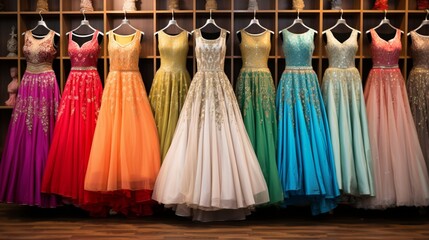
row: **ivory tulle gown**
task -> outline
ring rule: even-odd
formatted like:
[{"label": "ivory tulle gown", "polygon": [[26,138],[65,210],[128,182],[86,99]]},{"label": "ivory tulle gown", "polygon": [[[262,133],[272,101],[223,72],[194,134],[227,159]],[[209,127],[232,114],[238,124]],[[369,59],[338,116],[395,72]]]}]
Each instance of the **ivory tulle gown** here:
[{"label": "ivory tulle gown", "polygon": [[256,156],[246,132],[238,105],[231,85],[223,70],[226,48],[226,41],[227,33],[222,29],[219,38],[212,40],[204,39],[199,29],[194,32],[196,45],[195,50],[197,59],[198,71],[194,77],[184,104],[172,142],[163,163],[154,188],[153,199],[175,210],[176,214],[180,216],[190,216],[195,220],[201,221],[234,220],[244,219],[255,205],[269,202],[268,190]]},{"label": "ivory tulle gown", "polygon": [[358,48],[357,37],[359,33],[355,30],[352,31],[349,38],[343,42],[339,42],[329,29],[326,33],[327,40],[326,49],[329,60],[329,65],[324,74],[322,86],[322,92],[323,96],[329,123],[337,176],[338,185],[342,193],[348,195],[358,196],[362,195],[371,196],[375,196],[370,143],[366,111],[361,78],[358,70],[355,66],[355,55]]},{"label": "ivory tulle gown", "polygon": [[398,61],[402,47],[401,40],[401,32],[397,30],[395,37],[387,41],[379,37],[375,30],[371,28],[371,45],[373,61],[373,67],[370,71],[364,93],[367,109],[368,123],[372,152],[376,197],[361,202],[358,206],[366,208],[383,208],[399,206],[425,206],[429,204],[429,180],[426,166],[420,145],[417,133],[411,113],[403,77],[398,66]]},{"label": "ivory tulle gown", "polygon": [[26,31],[24,39],[23,53],[27,62],[27,67],[20,84],[15,107],[13,111],[5,143],[4,151],[0,164],[0,202],[14,203],[28,205],[33,205],[43,207],[56,207],[56,197],[47,195],[41,193],[41,183],[50,145],[52,140],[60,95],[55,74],[52,68],[52,63],[57,52],[54,46],[54,41],[55,33],[51,30],[43,39],[35,39],[30,31]]},{"label": "ivory tulle gown", "polygon": [[175,36],[169,35],[161,30],[158,35],[158,47],[161,58],[161,64],[160,69],[156,72],[150,92],[149,97],[152,109],[157,127],[160,140],[161,156],[163,160],[169,148],[176,127],[180,112],[183,106],[190,83],[190,76],[187,70],[186,65],[188,50],[188,35],[186,31],[183,31],[179,34]]},{"label": "ivory tulle gown", "polygon": [[126,36],[118,35],[110,31],[108,47],[110,61],[110,71],[108,75],[103,93],[101,107],[95,131],[86,174],[84,189],[88,191],[87,203],[105,207],[101,209],[91,209],[91,211],[102,213],[110,210],[127,215],[147,215],[152,214],[152,205],[151,196],[153,188],[160,165],[160,156],[159,141],[154,120],[138,66],[139,60],[141,34],[139,30],[134,34]]},{"label": "ivory tulle gown", "polygon": [[82,206],[85,204],[84,183],[86,171],[99,109],[101,104],[102,88],[99,74],[97,70],[97,64],[100,47],[98,41],[98,36],[99,32],[95,31],[92,38],[80,46],[72,38],[72,34],[69,34],[68,51],[72,67],[69,75],[67,81],[60,104],[59,111],[54,132],[52,144],[50,148],[42,184],[42,192],[60,195],[64,198],[76,205]]}]

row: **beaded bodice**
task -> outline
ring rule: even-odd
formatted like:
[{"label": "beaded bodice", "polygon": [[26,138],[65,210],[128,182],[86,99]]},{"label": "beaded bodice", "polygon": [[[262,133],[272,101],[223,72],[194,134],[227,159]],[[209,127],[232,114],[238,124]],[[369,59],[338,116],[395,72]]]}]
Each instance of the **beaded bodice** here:
[{"label": "beaded bodice", "polygon": [[223,71],[226,51],[226,33],[224,29],[221,30],[220,35],[217,39],[209,40],[210,39],[205,39],[201,36],[201,32],[198,28],[195,32],[195,40],[196,44],[195,49],[198,71]]},{"label": "beaded bodice", "polygon": [[240,48],[243,61],[243,68],[268,68],[267,63],[271,47],[270,36],[270,31],[265,31],[260,34],[251,34],[241,29],[241,36],[242,40],[240,44]]},{"label": "beaded bodice", "polygon": [[82,44],[81,46],[76,42],[72,38],[72,32],[69,35],[68,53],[70,57],[72,67],[96,67],[100,48],[99,46],[97,37],[99,33],[96,30],[93,34],[92,39]]},{"label": "beaded bodice", "polygon": [[189,46],[188,45],[188,35],[186,31],[183,31],[179,34],[174,36],[166,34],[164,31],[160,31],[158,38],[158,47],[161,59],[161,64],[160,69],[167,71],[182,70],[186,70],[186,60]]},{"label": "beaded bodice", "polygon": [[420,34],[414,31],[411,32],[411,37],[412,41],[411,48],[413,60],[413,65],[414,67],[423,68],[429,69],[429,36],[420,35]]},{"label": "beaded bodice", "polygon": [[110,30],[109,37],[109,41],[108,48],[110,63],[110,71],[138,71],[139,56],[141,48],[140,44],[141,32],[137,31],[133,34],[124,36],[116,34]]},{"label": "beaded bodice", "polygon": [[358,49],[357,36],[358,35],[356,30],[352,31],[348,39],[342,43],[338,41],[330,30],[326,31],[327,43],[325,47],[329,61],[329,67],[336,68],[349,68],[355,66],[355,61],[354,57]]},{"label": "beaded bodice", "polygon": [[27,63],[27,70],[34,72],[39,72],[53,69],[52,68],[52,63],[54,59],[57,52],[54,46],[54,35],[55,35],[54,31],[50,31],[45,37],[41,39],[37,39],[33,37],[31,31],[27,31],[25,34],[25,40],[23,48],[23,53],[26,59]]},{"label": "beaded bodice", "polygon": [[287,30],[282,30],[283,38],[283,43],[282,47],[286,58],[286,67],[308,67],[312,66],[311,64],[312,56],[314,49],[314,32],[310,30],[304,33],[300,34],[291,33]]},{"label": "beaded bodice", "polygon": [[396,29],[396,33],[394,37],[388,41],[381,38],[374,29],[371,29],[371,39],[372,37],[371,45],[373,64],[375,66],[397,66],[402,46],[400,38],[400,31]]}]

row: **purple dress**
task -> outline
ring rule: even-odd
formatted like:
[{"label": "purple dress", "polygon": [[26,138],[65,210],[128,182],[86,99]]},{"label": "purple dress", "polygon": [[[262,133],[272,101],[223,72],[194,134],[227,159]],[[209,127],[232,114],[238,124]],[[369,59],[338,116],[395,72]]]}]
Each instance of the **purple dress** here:
[{"label": "purple dress", "polygon": [[56,51],[53,45],[54,39],[54,32],[50,31],[43,39],[35,39],[30,31],[25,33],[25,42],[23,48],[23,52],[27,62],[27,69],[23,76],[18,93],[16,105],[13,112],[6,139],[5,147],[0,165],[0,202],[13,203],[28,205],[33,205],[43,207],[55,207],[56,203],[56,199],[51,196],[41,194],[40,190],[43,173],[53,132],[60,95],[55,75],[52,69],[52,63],[55,57]]}]

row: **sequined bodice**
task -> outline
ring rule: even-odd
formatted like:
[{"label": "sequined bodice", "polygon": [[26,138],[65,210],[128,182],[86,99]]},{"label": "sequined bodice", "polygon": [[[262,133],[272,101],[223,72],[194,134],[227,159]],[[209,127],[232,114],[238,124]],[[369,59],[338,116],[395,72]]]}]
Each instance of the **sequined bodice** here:
[{"label": "sequined bodice", "polygon": [[173,36],[167,34],[163,31],[160,31],[158,38],[158,48],[160,53],[161,59],[161,64],[160,68],[166,71],[181,70],[186,70],[186,61],[188,50],[188,35],[186,31],[182,31],[180,34]]},{"label": "sequined bodice", "polygon": [[379,36],[374,29],[371,29],[371,39],[372,37],[371,45],[373,64],[375,66],[397,66],[399,58],[402,47],[399,30],[396,31],[395,37],[388,41],[385,40],[380,37]]},{"label": "sequined bodice", "polygon": [[110,63],[110,71],[138,71],[139,56],[141,47],[140,44],[141,32],[139,31],[131,35],[124,36],[116,34],[110,31],[109,36],[109,41],[108,48]]},{"label": "sequined bodice", "polygon": [[260,34],[251,34],[241,29],[241,37],[242,39],[240,44],[240,48],[243,61],[243,68],[268,68],[267,63],[271,47],[270,36],[270,32],[266,31]]},{"label": "sequined bodice", "polygon": [[419,34],[414,31],[411,32],[412,43],[411,48],[413,60],[413,67],[424,68],[429,69],[429,36],[424,36]]},{"label": "sequined bodice", "polygon": [[23,48],[23,53],[26,59],[27,63],[27,70],[34,72],[44,71],[52,69],[52,63],[55,57],[57,51],[54,46],[54,35],[55,35],[54,31],[50,31],[45,37],[41,39],[37,39],[33,37],[31,31],[27,31],[25,34],[25,40]]},{"label": "sequined bodice", "polygon": [[346,68],[355,67],[355,56],[358,49],[357,36],[357,31],[353,30],[350,35],[348,39],[342,43],[338,41],[330,30],[326,31],[327,43],[325,47],[329,61],[329,67],[334,68]]},{"label": "sequined bodice", "polygon": [[283,38],[283,43],[282,47],[286,58],[286,67],[308,67],[312,66],[311,64],[312,56],[314,49],[314,32],[310,30],[304,33],[300,34],[291,33],[287,30],[282,30]]},{"label": "sequined bodice", "polygon": [[226,50],[226,32],[222,28],[220,35],[217,39],[211,40],[205,39],[201,36],[201,32],[198,28],[195,32],[195,39],[196,43],[195,50],[197,62],[198,71],[224,71],[224,65]]},{"label": "sequined bodice", "polygon": [[68,53],[70,57],[72,67],[97,67],[97,61],[100,47],[99,46],[97,37],[99,33],[95,31],[91,40],[84,43],[81,46],[76,42],[72,39],[72,34],[69,34]]}]

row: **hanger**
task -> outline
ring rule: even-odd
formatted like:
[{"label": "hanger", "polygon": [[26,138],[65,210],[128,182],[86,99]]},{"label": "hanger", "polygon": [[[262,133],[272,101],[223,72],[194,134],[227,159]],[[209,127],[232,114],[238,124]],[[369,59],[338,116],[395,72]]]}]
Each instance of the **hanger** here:
[{"label": "hanger", "polygon": [[[44,10],[40,10],[39,13],[40,19],[37,24],[33,29],[32,29],[28,31],[32,32],[38,28],[39,27],[43,27],[48,30],[54,32],[56,36],[60,37],[60,34],[53,30],[49,28],[46,24],[46,23],[43,18],[41,12]],[[47,35],[43,36],[36,35],[32,33],[33,35],[34,36],[38,38],[42,38],[46,36]],[[26,33],[24,32],[21,34],[23,35]]]},{"label": "hanger", "polygon": [[[428,14],[429,16],[429,9],[426,9],[426,16],[425,18],[418,27],[413,30],[412,31],[416,31],[415,32],[421,28],[426,25],[429,25]],[[408,37],[411,33],[411,31],[407,34]]]},{"label": "hanger", "polygon": [[[136,31],[136,32],[139,31],[144,37],[144,32],[143,32],[140,30],[136,28],[129,23],[129,21],[126,16],[126,10],[124,10],[124,18],[121,23],[121,24],[116,27],[110,31],[113,32],[117,30],[123,26],[127,26]],[[107,32],[107,36],[109,33],[111,32]]]},{"label": "hanger", "polygon": [[299,24],[300,24],[307,29],[314,32],[315,34],[319,33],[317,31],[311,28],[304,24],[304,22],[300,19],[299,15],[300,11],[301,10],[297,9],[297,17],[293,22],[291,25],[280,31],[279,32],[280,35],[284,30],[287,30],[294,26],[294,25]]},{"label": "hanger", "polygon": [[251,26],[255,24],[266,31],[271,32],[269,33],[274,34],[274,32],[266,28],[260,24],[258,19],[256,17],[256,9],[254,9],[254,15],[253,19],[251,19],[250,23],[245,27],[242,29],[237,31],[236,34],[237,34],[241,31],[243,31],[250,27]]},{"label": "hanger", "polygon": [[[76,36],[81,37],[88,37],[93,35],[95,33],[93,33],[86,35],[81,35],[74,33],[75,31],[84,26],[86,26],[93,31],[97,31],[98,30],[94,28],[90,25],[88,20],[86,19],[85,10],[82,10],[82,12],[84,19],[82,20],[80,25],[74,29],[66,33],[66,35],[70,34],[70,33]],[[103,36],[103,33],[99,31],[99,34]]]},{"label": "hanger", "polygon": [[[392,28],[396,30],[400,30],[401,33],[405,33],[403,31],[397,28],[391,24],[389,19],[387,19],[387,10],[384,10],[384,17],[376,27],[372,28],[373,29],[375,30],[381,26],[385,24],[386,24]],[[368,30],[366,32],[367,35],[371,30],[372,29]]]},{"label": "hanger", "polygon": [[[212,17],[212,10],[214,9],[210,9],[210,17],[202,27],[198,28],[200,30],[204,28],[208,25],[211,24],[215,26],[217,28],[221,30],[223,29],[225,31],[229,34],[231,33],[229,31],[218,26],[215,21]],[[192,35],[195,30],[194,30],[191,33]]]},{"label": "hanger", "polygon": [[153,34],[156,35],[161,31],[163,31],[167,29],[171,26],[175,26],[179,29],[186,32],[189,36],[190,35],[192,34],[188,31],[179,26],[177,22],[174,17],[174,9],[171,10],[172,16],[171,21],[170,19],[168,23],[165,27],[158,31]]},{"label": "hanger", "polygon": [[327,33],[326,32],[331,30],[335,28],[339,25],[341,24],[346,26],[348,28],[355,31],[360,34],[362,33],[359,30],[355,29],[347,24],[345,19],[343,17],[343,11],[344,13],[343,9],[340,9],[340,13],[341,13],[340,17],[337,21],[336,24],[326,30],[321,33],[323,34]]}]

